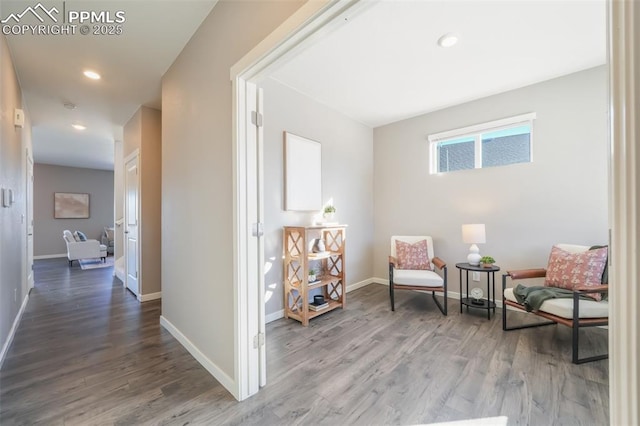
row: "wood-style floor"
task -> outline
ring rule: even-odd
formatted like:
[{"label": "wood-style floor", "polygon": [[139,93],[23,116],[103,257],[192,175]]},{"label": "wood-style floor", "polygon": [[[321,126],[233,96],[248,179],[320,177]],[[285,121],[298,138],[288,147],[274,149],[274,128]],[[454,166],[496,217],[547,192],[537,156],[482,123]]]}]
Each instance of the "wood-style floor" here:
[{"label": "wood-style floor", "polygon": [[[403,425],[504,415],[509,417],[509,425],[606,425],[609,417],[607,360],[577,366],[570,363],[570,330],[562,325],[507,332],[502,332],[500,314],[488,321],[483,311],[460,314],[458,302],[451,299],[447,318],[441,315],[429,295],[412,292],[396,292],[396,312],[390,312],[387,287],[373,284],[348,294],[348,309],[334,311],[313,320],[307,329],[292,320],[279,319],[267,326],[268,385],[255,396],[240,404],[159,325],[160,302],[139,303],[112,276],[111,268],[82,271],[76,264],[69,270],[66,258],[36,261],[36,285],[0,375],[0,425],[22,425],[259,424],[265,425],[312,424],[350,425],[383,424]],[[583,332],[584,354],[606,350],[607,330],[593,329]],[[526,314],[508,313],[516,320]]]}]

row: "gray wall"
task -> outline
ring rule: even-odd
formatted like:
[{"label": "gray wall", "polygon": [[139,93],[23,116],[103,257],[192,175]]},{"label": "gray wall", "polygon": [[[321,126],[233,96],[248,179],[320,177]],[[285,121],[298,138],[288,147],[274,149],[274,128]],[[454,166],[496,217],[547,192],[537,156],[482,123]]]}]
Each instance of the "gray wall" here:
[{"label": "gray wall", "polygon": [[332,198],[337,210],[335,220],[348,225],[347,233],[346,272],[347,284],[358,283],[373,276],[373,130],[271,79],[267,79],[260,84],[265,94],[264,108],[265,116],[264,138],[265,258],[269,265],[265,276],[267,291],[266,315],[276,313],[284,308],[283,303],[282,227],[286,225],[310,225],[314,215],[310,213],[283,211],[283,130],[318,141],[322,144],[322,182],[323,204]]},{"label": "gray wall", "polygon": [[[461,225],[467,223],[486,223],[487,243],[479,245],[481,254],[492,255],[503,270],[530,267],[545,267],[552,244],[560,242],[590,245],[606,243],[608,226],[607,197],[607,68],[603,66],[377,128],[374,132],[375,166],[375,276],[387,279],[387,262],[390,235],[433,235],[436,254],[448,262],[451,291],[459,291],[459,281],[455,263],[467,261],[468,245],[462,242]],[[460,171],[430,176],[428,168],[429,155],[426,135],[529,112],[537,112],[537,119],[534,124],[533,162],[485,169]]]},{"label": "gray wall", "polygon": [[234,64],[301,6],[301,1],[219,1],[164,76],[162,86],[162,287],[162,315],[199,350],[204,357],[231,380],[235,377],[234,304],[233,273],[232,118],[232,93],[229,69]]},{"label": "gray wall", "polygon": [[[84,232],[88,238],[99,240],[104,226],[114,226],[114,175],[112,171],[70,167],[42,164],[36,163],[34,169],[34,256],[41,256],[66,254],[66,246],[62,236],[63,230],[68,229],[72,232],[78,230]],[[88,193],[90,200],[90,217],[86,219],[54,219],[54,192]]]},{"label": "gray wall", "polygon": [[[26,214],[26,151],[31,152],[31,136],[28,112],[22,100],[22,94],[5,36],[0,35],[0,187],[13,189],[15,203],[8,207],[0,207],[0,347],[3,352],[0,355],[0,365],[3,359],[10,331],[22,304],[29,295],[26,281],[26,223],[23,219]],[[25,109],[25,128],[15,127],[13,120],[15,107]]]}]

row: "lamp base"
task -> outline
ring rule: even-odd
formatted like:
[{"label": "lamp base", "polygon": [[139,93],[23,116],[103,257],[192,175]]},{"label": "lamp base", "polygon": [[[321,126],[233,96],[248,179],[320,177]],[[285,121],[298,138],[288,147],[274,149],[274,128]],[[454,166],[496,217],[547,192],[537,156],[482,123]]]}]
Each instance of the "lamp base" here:
[{"label": "lamp base", "polygon": [[479,249],[476,244],[473,244],[470,248],[470,252],[467,258],[468,262],[471,266],[478,266],[480,265],[480,261],[482,257],[479,253]]},{"label": "lamp base", "polygon": [[468,262],[471,266],[479,266],[481,257],[479,254],[475,253],[470,253],[467,258]]}]

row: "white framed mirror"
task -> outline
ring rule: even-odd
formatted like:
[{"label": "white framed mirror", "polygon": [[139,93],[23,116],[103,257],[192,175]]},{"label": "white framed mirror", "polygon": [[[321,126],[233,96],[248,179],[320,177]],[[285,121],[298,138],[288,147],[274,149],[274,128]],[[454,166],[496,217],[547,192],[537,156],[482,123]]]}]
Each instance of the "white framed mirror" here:
[{"label": "white framed mirror", "polygon": [[294,211],[317,211],[322,209],[321,143],[316,141],[284,131],[284,180],[285,184],[284,193],[284,209]]}]

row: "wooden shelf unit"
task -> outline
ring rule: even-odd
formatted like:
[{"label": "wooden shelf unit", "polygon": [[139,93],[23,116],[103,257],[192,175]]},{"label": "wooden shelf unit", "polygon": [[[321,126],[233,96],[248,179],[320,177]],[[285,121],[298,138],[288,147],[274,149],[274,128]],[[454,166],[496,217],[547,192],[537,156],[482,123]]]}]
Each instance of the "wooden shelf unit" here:
[{"label": "wooden shelf unit", "polygon": [[[303,326],[308,326],[310,319],[338,308],[346,308],[345,250],[346,236],[346,225],[320,226],[287,226],[283,228],[284,270],[284,294],[285,318],[290,318],[300,321]],[[329,303],[328,307],[320,311],[309,310],[309,304],[310,290],[321,288],[325,299]],[[319,278],[320,282],[309,284],[308,277],[310,263],[315,261],[320,262],[321,270]],[[324,241],[326,251],[322,253],[312,253],[310,245],[314,238],[320,238]]]}]

